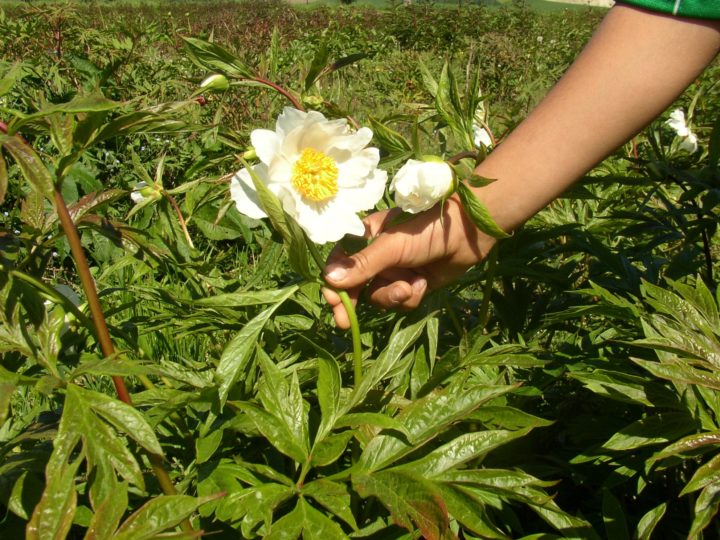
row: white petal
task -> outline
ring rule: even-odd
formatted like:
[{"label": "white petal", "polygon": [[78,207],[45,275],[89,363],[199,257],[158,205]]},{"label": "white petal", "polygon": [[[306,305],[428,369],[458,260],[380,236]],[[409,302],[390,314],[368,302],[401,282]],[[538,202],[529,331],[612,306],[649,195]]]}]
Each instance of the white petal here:
[{"label": "white petal", "polygon": [[338,161],[343,161],[347,159],[351,156],[360,152],[369,144],[373,136],[373,132],[368,128],[362,127],[357,132],[338,137],[332,140],[330,145],[325,152]]},{"label": "white petal", "polygon": [[357,187],[341,189],[335,197],[336,204],[350,212],[356,212],[374,209],[377,204],[384,194],[387,182],[387,172],[377,168],[365,181],[363,185]]},{"label": "white petal", "polygon": [[[230,189],[232,201],[233,199],[239,212],[249,217],[256,219],[267,217],[261,205],[253,184],[251,177],[247,169],[244,168],[235,174],[231,181]],[[264,179],[266,167],[260,164],[253,167],[253,169],[260,178]]]},{"label": "white petal", "polygon": [[335,161],[338,168],[338,184],[340,188],[344,188],[355,187],[363,184],[365,178],[369,176],[377,167],[380,157],[378,149],[373,147],[362,150],[344,161]]},{"label": "white petal", "polygon": [[280,139],[276,133],[270,130],[262,129],[258,129],[251,132],[251,143],[253,146],[260,161],[268,165],[271,163],[279,149],[280,145]]},{"label": "white petal", "polygon": [[360,218],[354,212],[348,212],[346,207],[334,200],[325,204],[317,203],[307,204],[303,201],[298,202],[296,215],[294,216],[298,223],[305,231],[313,242],[320,244],[339,241],[345,234],[364,235],[365,227]]},{"label": "white petal", "polygon": [[679,146],[679,148],[686,151],[691,154],[696,152],[698,148],[697,137],[693,133],[689,132],[687,136],[683,138]]},{"label": "white petal", "polygon": [[294,129],[298,127],[302,126],[307,116],[307,113],[291,107],[285,107],[279,116],[276,122],[276,131],[279,137],[284,137]]}]

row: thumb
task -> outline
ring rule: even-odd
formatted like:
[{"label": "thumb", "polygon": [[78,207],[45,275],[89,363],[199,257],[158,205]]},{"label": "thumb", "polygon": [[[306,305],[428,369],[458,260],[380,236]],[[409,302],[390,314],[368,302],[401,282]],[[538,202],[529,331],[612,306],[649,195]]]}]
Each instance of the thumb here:
[{"label": "thumb", "polygon": [[399,238],[394,235],[382,235],[361,251],[349,256],[343,253],[341,249],[334,250],[329,257],[325,272],[326,281],[332,286],[343,289],[347,289],[364,285],[381,272],[396,265],[399,261],[398,254],[401,250],[398,242]]},{"label": "thumb", "polygon": [[331,253],[324,271],[326,280],[331,286],[343,289],[353,288],[363,285],[385,270],[397,265],[400,260],[400,255],[403,251],[402,246],[403,239],[399,235],[389,234],[379,234],[388,217],[379,213],[369,217],[366,223],[367,236],[376,238],[372,243],[362,250],[352,255],[346,255],[340,246],[336,247]]}]

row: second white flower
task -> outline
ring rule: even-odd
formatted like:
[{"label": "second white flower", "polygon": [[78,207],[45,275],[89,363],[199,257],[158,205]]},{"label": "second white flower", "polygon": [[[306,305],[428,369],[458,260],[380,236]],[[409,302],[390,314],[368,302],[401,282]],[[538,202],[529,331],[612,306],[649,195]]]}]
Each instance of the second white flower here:
[{"label": "second white flower", "polygon": [[450,193],[453,187],[454,181],[453,171],[449,165],[442,161],[422,161],[410,159],[402,166],[393,179],[390,188],[395,194],[395,203],[404,211],[410,213],[418,213],[430,208]]}]

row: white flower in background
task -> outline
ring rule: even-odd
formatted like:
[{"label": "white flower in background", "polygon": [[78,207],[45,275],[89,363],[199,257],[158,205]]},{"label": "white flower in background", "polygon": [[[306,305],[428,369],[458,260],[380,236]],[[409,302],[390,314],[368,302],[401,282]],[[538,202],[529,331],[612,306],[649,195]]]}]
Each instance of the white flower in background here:
[{"label": "white flower in background", "polygon": [[147,182],[141,181],[135,185],[130,195],[131,198],[136,204],[147,203],[154,200],[159,200],[161,197],[161,187],[156,184],[148,184]]},{"label": "white flower in background", "polygon": [[[317,111],[304,112],[287,106],[277,119],[275,131],[263,129],[254,130],[251,134],[251,141],[260,162],[252,167],[255,174],[280,201],[285,211],[296,220],[314,243],[325,243],[340,240],[345,234],[364,235],[365,227],[357,212],[373,209],[384,193],[388,173],[377,168],[380,156],[377,148],[367,146],[374,134],[366,127],[352,132],[345,119],[329,120]],[[267,217],[260,203],[248,169],[242,169],[231,180],[231,196],[240,212],[254,219]]]},{"label": "white flower in background", "polygon": [[492,139],[488,131],[483,127],[477,124],[473,124],[472,128],[473,138],[473,142],[476,147],[481,148],[488,148],[492,147]]},{"label": "white flower in background", "polygon": [[445,162],[437,158],[439,160],[423,161],[411,159],[406,162],[395,175],[390,186],[390,191],[395,193],[395,202],[403,211],[414,214],[429,209],[452,192],[454,185],[454,175],[450,166]]},{"label": "white flower in background", "polygon": [[681,140],[679,148],[693,154],[698,148],[697,138],[687,125],[684,113],[682,109],[676,109],[670,114],[670,118],[665,122],[669,127],[675,131],[677,135]]}]

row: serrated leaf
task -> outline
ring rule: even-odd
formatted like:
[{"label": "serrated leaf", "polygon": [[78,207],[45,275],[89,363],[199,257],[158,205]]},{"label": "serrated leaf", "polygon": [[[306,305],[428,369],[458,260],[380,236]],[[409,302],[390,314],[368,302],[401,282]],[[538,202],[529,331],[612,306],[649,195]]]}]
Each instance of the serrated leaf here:
[{"label": "serrated leaf", "polygon": [[486,207],[464,183],[459,182],[457,192],[463,207],[467,214],[479,230],[497,239],[501,239],[511,237],[495,223]]},{"label": "serrated leaf", "polygon": [[417,526],[423,538],[431,540],[453,538],[449,528],[449,518],[438,489],[430,482],[407,471],[392,471],[388,470],[369,474],[352,475],[353,486],[363,498],[376,497],[388,510],[392,515],[394,522],[410,531],[414,531]]},{"label": "serrated leaf", "polygon": [[292,286],[284,289],[284,294],[280,295],[275,304],[267,308],[247,323],[243,328],[228,344],[223,352],[214,378],[219,382],[219,396],[221,407],[225,403],[230,390],[245,368],[256,346],[258,338],[268,320],[284,301],[297,291],[298,286]]}]

